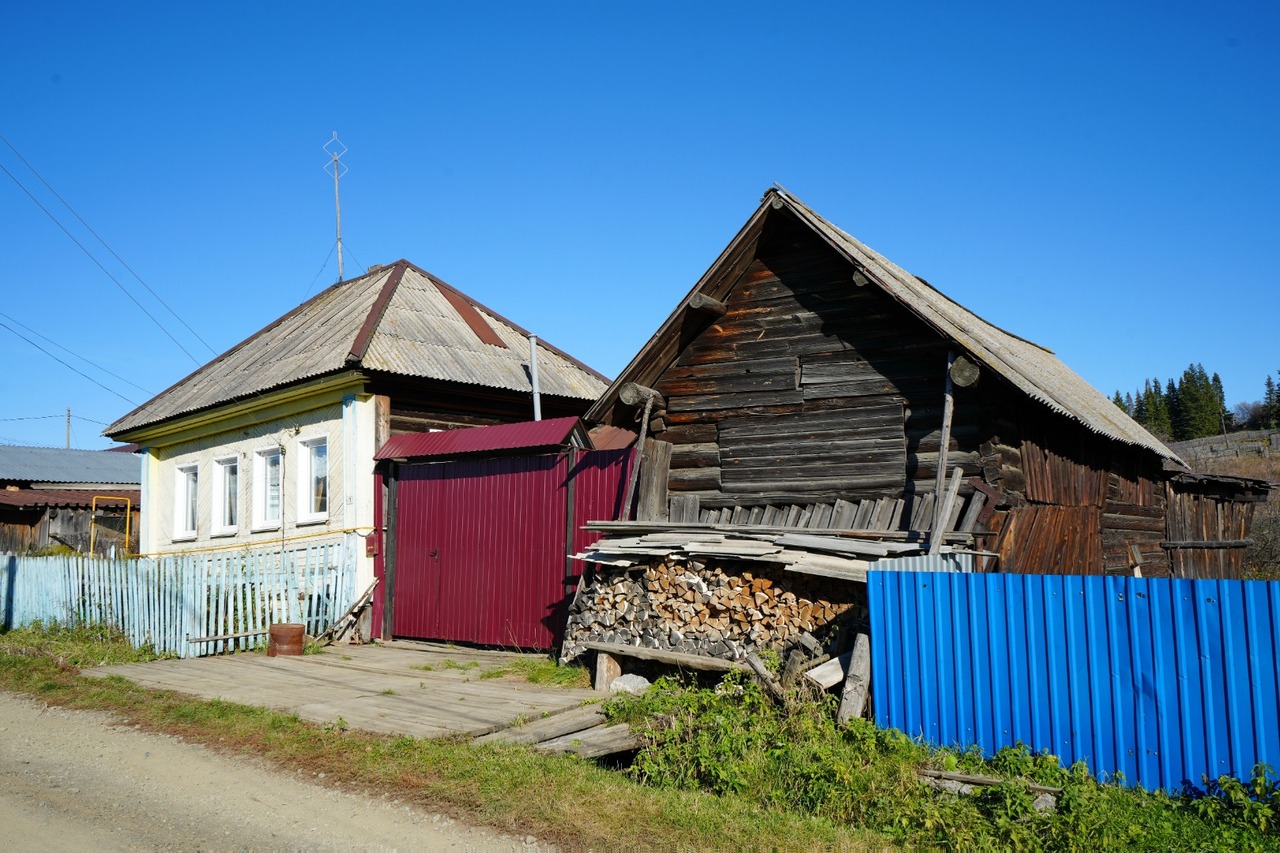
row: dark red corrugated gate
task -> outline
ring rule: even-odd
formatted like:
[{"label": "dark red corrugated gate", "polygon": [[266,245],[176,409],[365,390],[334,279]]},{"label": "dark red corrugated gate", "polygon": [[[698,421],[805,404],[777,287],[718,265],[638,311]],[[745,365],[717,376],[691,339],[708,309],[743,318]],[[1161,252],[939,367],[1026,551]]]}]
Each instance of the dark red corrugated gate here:
[{"label": "dark red corrugated gate", "polygon": [[[585,521],[618,518],[631,451],[569,451],[547,454],[398,464],[395,474],[394,522],[387,525],[394,557],[391,578],[390,635],[534,649],[550,649],[562,638],[566,609],[582,564],[565,558],[594,539],[579,529]],[[381,633],[387,603],[383,594],[375,597],[375,633]],[[381,553],[376,573],[386,581]],[[572,548],[566,548],[566,539],[573,530]]]}]

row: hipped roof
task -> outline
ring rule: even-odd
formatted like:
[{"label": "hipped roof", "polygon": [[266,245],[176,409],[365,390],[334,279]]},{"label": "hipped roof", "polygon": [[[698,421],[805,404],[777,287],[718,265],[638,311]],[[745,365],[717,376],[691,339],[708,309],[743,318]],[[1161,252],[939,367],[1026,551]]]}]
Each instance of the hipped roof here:
[{"label": "hipped roof", "polygon": [[652,383],[679,355],[672,343],[691,296],[699,292],[720,300],[726,296],[736,277],[727,274],[744,255],[752,253],[767,217],[786,212],[795,216],[877,286],[951,343],[1031,397],[1091,431],[1123,443],[1149,449],[1165,459],[1184,465],[1178,456],[1047,349],[994,326],[850,236],[781,188],[768,189],[760,206],[713,265],[588,413],[587,420],[603,420],[606,412],[616,404],[618,392],[625,382]]},{"label": "hipped roof", "polygon": [[[528,332],[417,266],[402,260],[328,288],[112,424],[104,433],[115,435],[349,368],[511,391],[530,392]],[[539,390],[542,394],[593,401],[607,385],[607,378],[539,338],[538,345]]]}]

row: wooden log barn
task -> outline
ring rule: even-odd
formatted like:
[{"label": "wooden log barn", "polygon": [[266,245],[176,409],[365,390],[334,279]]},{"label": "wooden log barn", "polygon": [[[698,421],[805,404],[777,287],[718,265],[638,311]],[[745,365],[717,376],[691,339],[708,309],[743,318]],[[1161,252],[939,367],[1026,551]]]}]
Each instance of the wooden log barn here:
[{"label": "wooden log barn", "polygon": [[649,521],[874,532],[891,537],[965,541],[980,555],[978,570],[1066,574],[1139,573],[1144,576],[1241,577],[1254,504],[1268,493],[1264,481],[1193,474],[1178,456],[1059,360],[1052,351],[992,325],[848,235],[780,188],[771,189],[734,239],[585,417],[590,421],[634,429],[657,441],[646,449],[647,464],[668,467],[666,517]]}]

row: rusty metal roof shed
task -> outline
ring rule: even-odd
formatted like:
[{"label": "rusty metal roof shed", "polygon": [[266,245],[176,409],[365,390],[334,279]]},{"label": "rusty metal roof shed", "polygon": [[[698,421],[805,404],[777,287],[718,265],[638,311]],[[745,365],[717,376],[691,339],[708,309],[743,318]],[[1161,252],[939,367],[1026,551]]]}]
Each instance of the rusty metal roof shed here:
[{"label": "rusty metal roof shed", "polygon": [[575,417],[563,417],[554,419],[431,432],[410,433],[393,436],[375,453],[375,460],[398,459],[415,459],[518,450],[530,451],[565,447],[571,444],[580,447],[590,447],[589,438],[581,421]]},{"label": "rusty metal roof shed", "polygon": [[[104,433],[116,435],[314,378],[353,369],[513,391],[530,391],[528,332],[410,262],[403,260],[331,286],[112,424]],[[538,339],[539,387],[543,395],[593,401],[607,385],[606,378],[562,351]]]}]

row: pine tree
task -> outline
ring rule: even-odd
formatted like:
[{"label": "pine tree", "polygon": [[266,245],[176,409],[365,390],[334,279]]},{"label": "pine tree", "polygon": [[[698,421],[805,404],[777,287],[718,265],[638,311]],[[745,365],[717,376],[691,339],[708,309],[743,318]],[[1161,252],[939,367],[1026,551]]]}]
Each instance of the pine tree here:
[{"label": "pine tree", "polygon": [[1128,411],[1126,407],[1124,399],[1120,391],[1117,389],[1114,393],[1112,401],[1117,407],[1124,411]]},{"label": "pine tree", "polygon": [[[1264,384],[1263,412],[1262,419],[1266,428],[1275,428],[1280,419],[1280,390],[1271,375],[1267,375]],[[1276,375],[1280,375],[1279,370]]]}]

